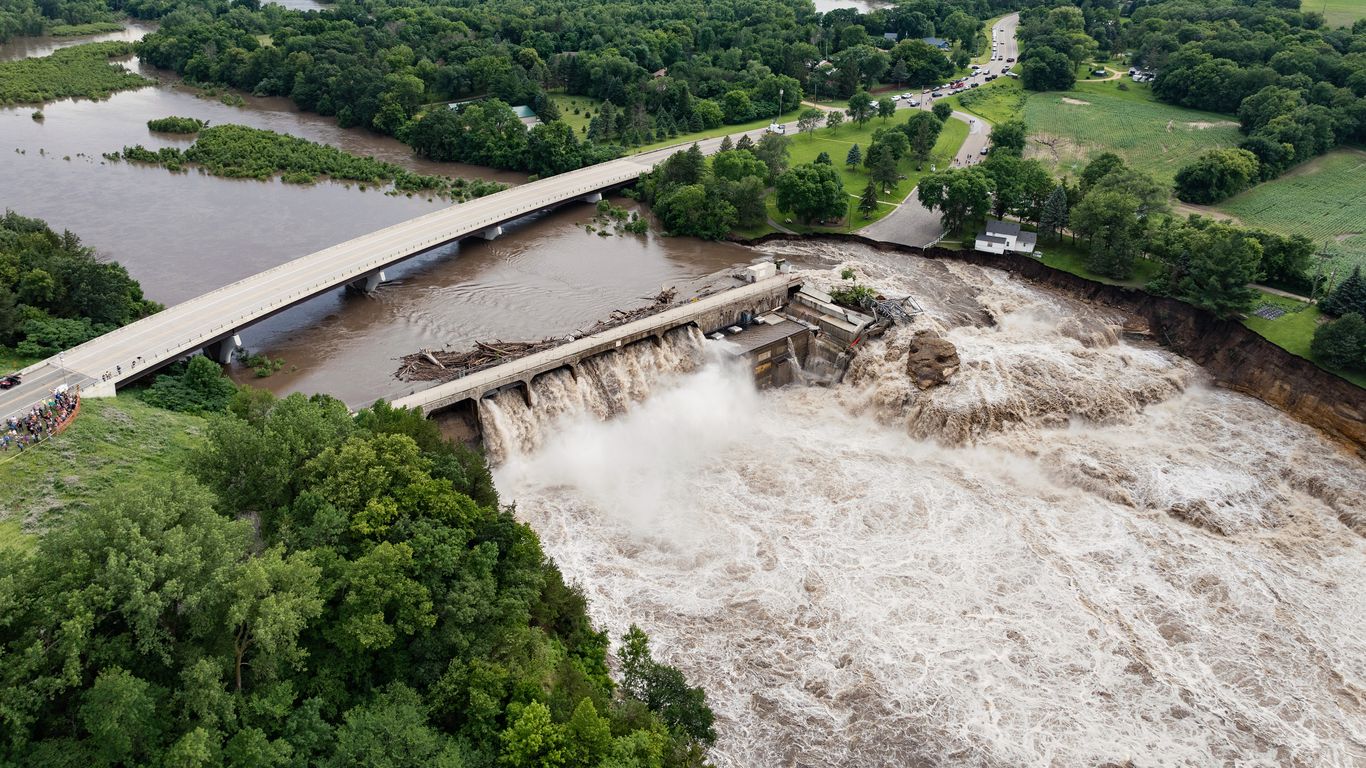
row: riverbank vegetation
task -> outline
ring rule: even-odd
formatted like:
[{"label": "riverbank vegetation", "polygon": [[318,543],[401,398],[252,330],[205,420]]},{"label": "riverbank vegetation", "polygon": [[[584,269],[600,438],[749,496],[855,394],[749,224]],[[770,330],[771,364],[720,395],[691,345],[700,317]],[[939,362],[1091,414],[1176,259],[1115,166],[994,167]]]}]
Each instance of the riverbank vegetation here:
[{"label": "riverbank vegetation", "polygon": [[[124,148],[121,152],[106,154],[106,158],[161,165],[176,172],[192,164],[215,176],[264,180],[279,176],[287,183],[312,184],[322,178],[376,186],[392,185],[392,193],[427,194],[463,201],[506,189],[506,185],[492,181],[417,174],[393,164],[357,155],[300,138],[235,124],[202,127],[193,145],[183,150],[168,146],[153,151],[138,145]],[[185,120],[181,118],[166,118],[155,123]],[[189,127],[176,121],[176,126]]]},{"label": "riverbank vegetation", "polygon": [[160,306],[143,298],[141,287],[120,264],[101,260],[71,232],[56,233],[43,222],[7,211],[0,219],[0,343],[25,360],[45,358],[159,310]]},{"label": "riverbank vegetation", "polygon": [[116,22],[106,21],[98,21],[78,24],[56,24],[51,26],[46,30],[47,34],[56,37],[69,37],[93,35],[97,34],[118,32],[123,30],[124,26]]},{"label": "riverbank vegetation", "polygon": [[632,627],[622,644],[623,685],[614,685],[607,668],[608,637],[591,626],[584,597],[543,554],[535,533],[501,505],[481,454],[445,443],[432,421],[381,404],[353,415],[336,399],[242,390],[221,414],[208,418],[159,410],[128,396],[89,402],[72,427],[45,447],[24,454],[24,476],[0,489],[7,510],[0,570],[0,648],[11,662],[0,673],[0,721],[5,724],[0,759],[22,763],[432,766],[436,765],[700,767],[715,736],[705,696],[677,671],[653,660],[645,634]]},{"label": "riverbank vegetation", "polygon": [[194,118],[170,116],[163,118],[152,119],[146,122],[148,129],[154,132],[185,134],[197,133],[207,125],[205,121]]},{"label": "riverbank vegetation", "polygon": [[0,105],[40,103],[67,98],[104,99],[118,91],[150,86],[151,81],[127,70],[110,60],[132,55],[132,43],[114,41],[82,44],[58,50],[48,56],[0,62]]}]

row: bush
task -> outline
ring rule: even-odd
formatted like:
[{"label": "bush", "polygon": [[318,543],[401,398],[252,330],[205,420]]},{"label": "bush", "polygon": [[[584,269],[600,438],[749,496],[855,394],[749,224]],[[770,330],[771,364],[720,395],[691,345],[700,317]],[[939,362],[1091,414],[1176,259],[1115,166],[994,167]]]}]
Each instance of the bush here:
[{"label": "bush", "polygon": [[1333,367],[1347,369],[1366,370],[1366,321],[1359,314],[1349,313],[1337,320],[1322,325],[1316,330],[1311,343],[1311,351],[1318,361]]},{"label": "bush", "polygon": [[149,120],[147,124],[149,130],[157,132],[184,134],[198,133],[206,125],[205,121],[194,118],[170,116],[162,118]]},{"label": "bush", "polygon": [[204,356],[194,356],[180,371],[158,376],[152,386],[143,392],[142,399],[149,404],[169,410],[195,414],[224,412],[237,389],[233,382],[225,377],[218,364]]}]

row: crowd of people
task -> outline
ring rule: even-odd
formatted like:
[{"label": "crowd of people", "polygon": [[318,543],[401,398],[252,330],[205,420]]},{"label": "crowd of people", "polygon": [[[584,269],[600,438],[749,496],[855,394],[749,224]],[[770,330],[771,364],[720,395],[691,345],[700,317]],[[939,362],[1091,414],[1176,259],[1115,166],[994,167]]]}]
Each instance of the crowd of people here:
[{"label": "crowd of people", "polygon": [[62,387],[55,391],[47,399],[31,408],[28,413],[20,417],[9,417],[6,421],[4,434],[0,436],[0,450],[8,452],[12,447],[21,451],[51,436],[64,426],[74,413],[79,405],[79,390]]}]

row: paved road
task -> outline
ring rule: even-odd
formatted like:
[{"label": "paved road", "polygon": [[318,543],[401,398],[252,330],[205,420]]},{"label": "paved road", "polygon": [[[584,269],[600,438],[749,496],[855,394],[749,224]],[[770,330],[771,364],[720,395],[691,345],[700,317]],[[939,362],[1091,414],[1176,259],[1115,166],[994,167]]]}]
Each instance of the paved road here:
[{"label": "paved road", "polygon": [[[479,233],[500,224],[634,179],[678,150],[677,146],[648,152],[544,179],[418,217],[296,259],[187,301],[88,342],[24,370],[22,385],[0,392],[0,418],[28,410],[61,383],[78,384],[88,393],[136,378],[148,370],[198,350],[284,309],[372,274],[388,266],[452,240]],[[705,153],[718,150],[722,138],[698,142]],[[757,140],[764,130],[748,132]]]},{"label": "paved road", "polygon": [[[916,189],[912,189],[905,200],[888,215],[864,228],[858,233],[875,239],[922,247],[937,241],[943,233],[939,215],[923,207],[918,201]],[[1018,59],[1018,42],[1015,35],[1019,20],[1019,14],[1010,14],[997,22],[993,27],[998,46],[980,74],[967,79],[969,83],[985,83],[987,74],[999,75],[1005,69],[1015,65],[1005,59]],[[982,152],[988,145],[991,125],[981,118],[956,110],[953,117],[969,124],[969,133],[953,162],[955,167],[963,167],[980,162],[983,158]],[[911,107],[905,102],[898,102],[899,108],[928,110],[932,108],[934,100],[930,94],[936,89],[927,89],[915,96],[920,103],[918,107]]]}]

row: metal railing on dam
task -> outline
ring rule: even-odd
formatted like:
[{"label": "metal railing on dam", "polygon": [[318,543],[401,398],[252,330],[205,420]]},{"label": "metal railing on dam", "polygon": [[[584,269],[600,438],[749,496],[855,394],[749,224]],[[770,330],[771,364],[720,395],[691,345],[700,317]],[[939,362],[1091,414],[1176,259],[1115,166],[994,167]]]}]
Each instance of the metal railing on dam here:
[{"label": "metal railing on dam", "polygon": [[802,278],[789,274],[780,275],[698,299],[686,304],[493,367],[479,371],[394,400],[394,407],[420,408],[428,415],[467,400],[476,400],[511,386],[529,388],[533,379],[542,374],[567,367],[572,368],[584,360],[648,338],[661,338],[667,331],[693,324],[705,333],[736,323],[742,313],[759,315],[785,305],[791,292],[801,284]]}]

